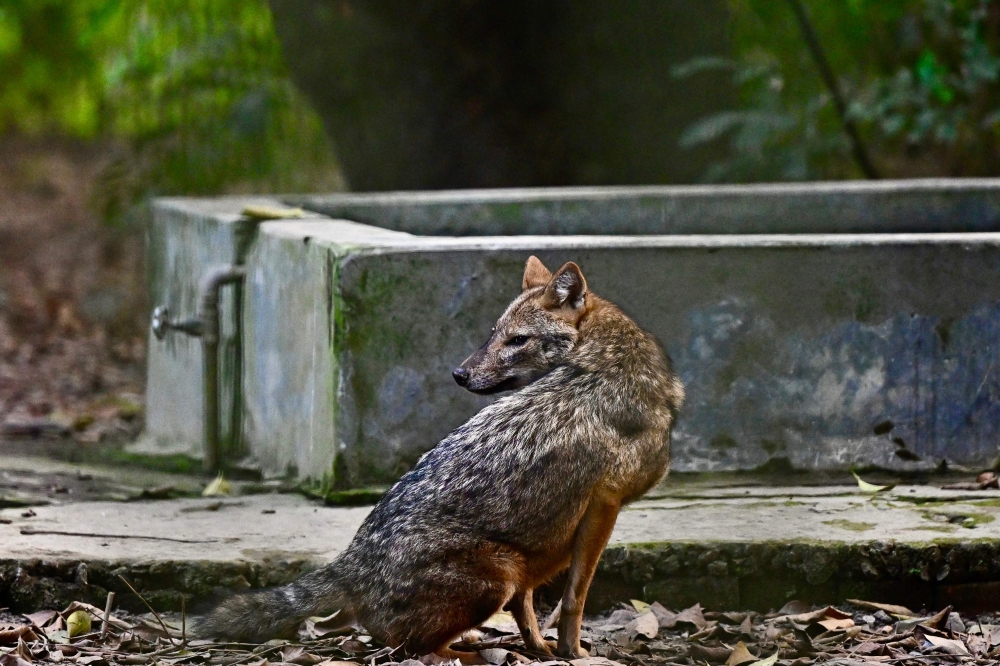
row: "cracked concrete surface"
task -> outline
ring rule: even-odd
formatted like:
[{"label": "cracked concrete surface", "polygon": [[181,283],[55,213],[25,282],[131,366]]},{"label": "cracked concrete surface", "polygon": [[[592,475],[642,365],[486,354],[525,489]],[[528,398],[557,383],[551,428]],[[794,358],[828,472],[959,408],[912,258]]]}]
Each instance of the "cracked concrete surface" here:
[{"label": "cracked concrete surface", "polygon": [[[700,601],[707,608],[752,608],[766,611],[794,597],[824,604],[854,597],[927,608],[951,604],[969,610],[990,606],[1000,590],[1000,491],[953,491],[908,484],[874,496],[860,493],[856,484],[806,485],[816,479],[792,477],[803,486],[741,477],[675,477],[621,513],[610,544],[602,559],[591,595],[591,610],[610,607],[626,597],[666,601],[680,608]],[[0,605],[19,610],[60,607],[75,599],[100,604],[110,589],[132,600],[118,575],[126,575],[145,597],[163,609],[180,609],[181,599],[206,600],[222,591],[281,584],[333,558],[348,544],[370,507],[328,507],[295,493],[278,492],[264,484],[236,483],[234,496],[207,498],[193,496],[207,479],[75,465],[51,461],[0,457]],[[161,499],[163,487],[189,496]]]},{"label": "cracked concrete surface", "polygon": [[[345,548],[370,508],[366,507],[326,507],[298,495],[277,493],[219,498],[190,498],[125,502],[72,502],[33,507],[29,517],[24,507],[1,510],[0,539],[4,556],[18,558],[255,561],[278,555],[326,562]],[[860,544],[874,539],[921,543],[945,537],[956,539],[1000,539],[1000,491],[947,491],[925,486],[902,486],[876,496],[860,494],[855,486],[790,486],[780,487],[673,489],[629,506],[621,513],[611,542],[617,545],[690,542],[829,541]]]}]

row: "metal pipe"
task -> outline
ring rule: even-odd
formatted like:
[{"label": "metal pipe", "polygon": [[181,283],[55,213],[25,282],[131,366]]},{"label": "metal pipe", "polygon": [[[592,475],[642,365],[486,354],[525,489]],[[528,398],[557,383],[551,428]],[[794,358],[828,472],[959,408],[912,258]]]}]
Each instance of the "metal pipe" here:
[{"label": "metal pipe", "polygon": [[201,322],[201,335],[203,351],[203,425],[204,441],[203,470],[208,473],[213,473],[218,470],[220,462],[220,451],[219,434],[220,428],[219,405],[219,366],[218,351],[220,339],[219,299],[222,286],[242,281],[246,272],[242,266],[223,265],[212,269],[203,279],[201,284],[199,318]]}]

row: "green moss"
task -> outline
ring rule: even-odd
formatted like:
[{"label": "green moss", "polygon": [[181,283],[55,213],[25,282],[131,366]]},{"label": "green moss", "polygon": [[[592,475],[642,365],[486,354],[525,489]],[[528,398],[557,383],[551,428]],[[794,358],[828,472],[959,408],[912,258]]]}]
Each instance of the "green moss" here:
[{"label": "green moss", "polygon": [[991,514],[977,513],[972,513],[968,515],[967,520],[963,522],[963,526],[968,527],[974,527],[979,525],[991,523],[995,521],[995,516]]},{"label": "green moss", "polygon": [[826,525],[834,526],[839,528],[856,532],[862,532],[871,530],[875,528],[874,524],[863,522],[857,522],[844,519],[836,519],[834,520],[821,521]]},{"label": "green moss", "polygon": [[738,448],[739,444],[734,438],[724,433],[719,433],[710,440],[709,445],[714,448],[725,449]]},{"label": "green moss", "polygon": [[356,506],[375,505],[384,495],[387,489],[381,488],[355,488],[351,489],[338,491],[332,491],[323,498],[326,505],[331,506]]},{"label": "green moss", "polygon": [[327,506],[353,506],[374,505],[386,493],[387,487],[373,487],[343,488],[337,483],[345,477],[343,466],[343,456],[337,455],[331,472],[326,473],[321,480],[309,479],[303,482],[298,486],[298,490],[308,497],[322,500]]},{"label": "green moss", "polygon": [[769,477],[781,477],[797,475],[808,475],[809,471],[796,469],[788,458],[784,456],[776,456],[768,459],[768,461],[749,472],[752,474],[757,474]]},{"label": "green moss", "polygon": [[786,448],[785,442],[763,439],[760,442],[761,448],[771,456],[779,451],[784,451]]},{"label": "green moss", "polygon": [[839,276],[833,289],[827,293],[824,299],[824,310],[833,317],[850,317],[860,322],[870,322],[879,304],[879,289],[870,277],[853,275]]},{"label": "green moss", "polygon": [[363,506],[376,504],[386,492],[386,487],[370,487],[354,488],[343,490],[331,489],[327,483],[304,483],[299,489],[307,496],[322,500],[326,506]]},{"label": "green moss", "polygon": [[974,528],[979,525],[991,523],[995,521],[995,516],[991,514],[972,512],[962,512],[958,511],[949,513],[926,511],[921,513],[925,520],[941,523],[946,522],[961,527],[970,528]]},{"label": "green moss", "polygon": [[132,453],[116,448],[108,448],[99,451],[94,462],[109,463],[115,465],[124,465],[171,473],[193,475],[203,474],[202,461],[182,454],[160,455],[151,455]]}]

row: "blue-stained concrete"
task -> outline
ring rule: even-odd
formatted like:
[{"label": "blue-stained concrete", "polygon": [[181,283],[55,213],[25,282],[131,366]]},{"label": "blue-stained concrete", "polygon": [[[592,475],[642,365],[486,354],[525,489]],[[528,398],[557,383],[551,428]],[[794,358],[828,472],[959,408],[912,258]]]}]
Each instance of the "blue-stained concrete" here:
[{"label": "blue-stained concrete", "polygon": [[[983,303],[959,319],[900,313],[878,324],[846,322],[820,335],[775,335],[776,323],[747,303],[733,299],[688,313],[691,335],[674,352],[677,368],[688,387],[688,402],[675,441],[675,469],[687,471],[755,467],[774,457],[786,457],[798,468],[835,468],[859,462],[895,467],[904,463],[907,450],[931,466],[943,459],[971,465],[985,465],[1000,455],[1000,373],[996,373],[997,349],[1000,344],[1000,303]],[[742,362],[748,346],[767,351],[742,374],[734,376],[730,368]],[[816,446],[817,440],[825,440],[830,446]],[[876,436],[876,425],[887,431]]]}]

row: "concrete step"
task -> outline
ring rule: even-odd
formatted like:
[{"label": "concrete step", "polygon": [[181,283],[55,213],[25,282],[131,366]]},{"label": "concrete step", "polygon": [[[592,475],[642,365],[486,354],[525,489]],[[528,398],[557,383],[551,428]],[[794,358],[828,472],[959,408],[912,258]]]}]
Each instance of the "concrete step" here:
[{"label": "concrete step", "polygon": [[[971,612],[995,606],[1000,577],[1000,491],[949,491],[927,486],[900,486],[876,496],[861,494],[856,485],[812,486],[724,486],[680,480],[666,484],[621,513],[610,546],[604,554],[589,602],[592,611],[630,597],[678,608],[699,602],[710,609],[770,609],[794,598],[820,604],[857,598],[931,608],[951,604]],[[116,576],[122,573],[159,609],[179,609],[182,594],[203,602],[220,590],[281,584],[335,557],[348,543],[370,508],[327,507],[295,494],[262,494],[225,497],[128,502],[84,501],[0,510],[0,605],[22,610],[61,606],[78,598],[98,605],[111,588],[127,607],[140,605]]]}]

